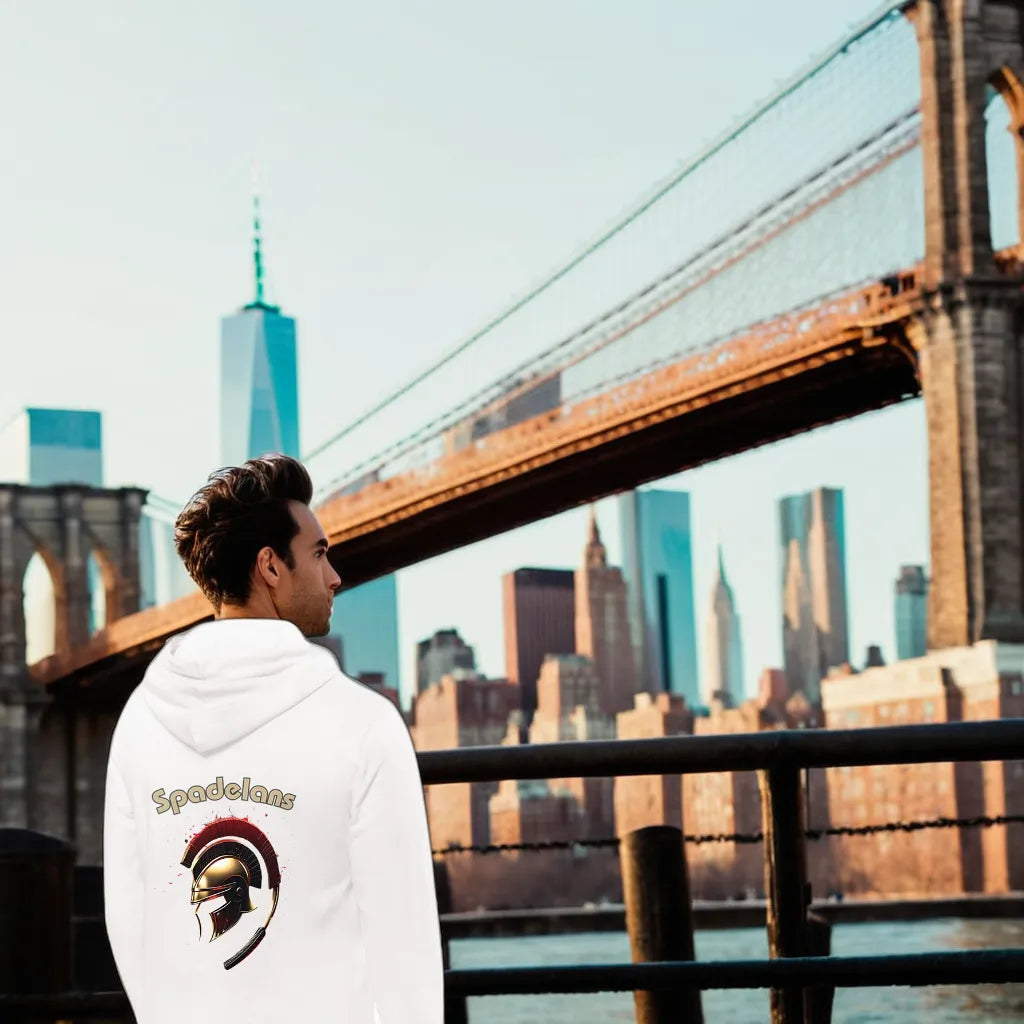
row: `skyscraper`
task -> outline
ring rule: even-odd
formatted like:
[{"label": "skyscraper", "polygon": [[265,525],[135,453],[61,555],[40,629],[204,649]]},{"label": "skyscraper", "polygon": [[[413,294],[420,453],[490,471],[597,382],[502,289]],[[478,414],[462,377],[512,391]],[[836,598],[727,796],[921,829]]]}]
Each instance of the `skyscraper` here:
[{"label": "skyscraper", "polygon": [[664,691],[683,695],[692,707],[700,702],[693,581],[689,493],[648,489],[621,494],[618,499],[622,547],[623,572],[628,589],[630,623],[641,688],[652,693]]},{"label": "skyscraper", "polygon": [[[262,235],[258,195],[254,194],[254,251],[255,299],[236,314],[223,319],[221,353],[221,458],[224,465],[234,465],[272,451],[300,457],[296,322],[265,301]],[[399,687],[399,670],[396,579],[393,574],[336,594],[329,636],[341,641],[345,672],[353,676],[363,673],[383,673],[385,685]]]},{"label": "skyscraper", "polygon": [[519,685],[525,721],[528,725],[537,706],[537,685],[542,663],[546,655],[562,655],[575,653],[575,620],[574,575],[572,570],[536,568],[521,568],[502,576],[506,677]]},{"label": "skyscraper", "polygon": [[602,711],[609,715],[632,708],[634,693],[639,689],[627,605],[627,586],[620,568],[608,566],[605,547],[601,541],[594,512],[591,506],[589,525],[589,534],[582,565],[575,573],[576,652],[592,659],[599,679]]},{"label": "skyscraper", "polygon": [[295,321],[265,302],[261,228],[258,196],[254,194],[254,253],[255,299],[236,314],[223,318],[221,338],[221,460],[224,465],[237,465],[246,460],[269,452],[279,452],[299,458],[299,429],[296,340]]},{"label": "skyscraper", "polygon": [[897,654],[898,660],[923,656],[927,651],[927,616],[928,582],[922,565],[903,565],[895,582],[895,598],[894,602]]},{"label": "skyscraper", "polygon": [[726,578],[722,550],[719,546],[717,569],[712,591],[711,612],[708,622],[708,677],[703,691],[704,703],[710,705],[713,700],[721,700],[727,707],[745,699],[745,685],[743,674],[742,646],[739,615],[736,611],[732,590]]},{"label": "skyscraper", "polygon": [[841,489],[819,488],[806,494],[786,497],[779,501],[782,564],[784,669],[790,694],[800,690],[813,704],[820,701],[820,682],[832,667],[849,662],[845,562],[845,536],[843,494]]}]

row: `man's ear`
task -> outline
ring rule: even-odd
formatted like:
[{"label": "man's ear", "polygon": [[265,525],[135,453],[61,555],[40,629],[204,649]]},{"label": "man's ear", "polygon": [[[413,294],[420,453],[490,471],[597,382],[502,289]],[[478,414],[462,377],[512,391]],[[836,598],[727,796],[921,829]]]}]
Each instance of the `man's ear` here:
[{"label": "man's ear", "polygon": [[277,566],[278,558],[271,547],[266,546],[258,552],[256,560],[255,571],[259,579],[268,587],[275,588],[279,585],[281,577]]}]

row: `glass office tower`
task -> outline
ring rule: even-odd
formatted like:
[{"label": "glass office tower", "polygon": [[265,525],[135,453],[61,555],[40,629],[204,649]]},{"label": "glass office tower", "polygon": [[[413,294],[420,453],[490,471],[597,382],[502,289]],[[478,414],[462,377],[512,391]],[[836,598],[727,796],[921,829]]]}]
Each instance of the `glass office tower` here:
[{"label": "glass office tower", "polygon": [[348,675],[356,677],[364,673],[383,673],[385,685],[399,690],[401,707],[407,707],[412,695],[399,687],[399,656],[396,579],[392,573],[341,593],[335,597],[329,636],[341,639],[343,668]]},{"label": "glass office tower", "polygon": [[254,197],[254,240],[255,298],[237,313],[223,319],[221,337],[221,460],[224,465],[237,465],[250,458],[274,451],[299,458],[299,425],[297,355],[295,321],[265,301],[258,197]]},{"label": "glass office tower", "polygon": [[689,494],[685,492],[646,489],[632,491],[618,496],[624,573],[626,581],[630,622],[640,674],[640,688],[652,693],[665,692],[681,694],[692,708],[701,704],[697,657]]},{"label": "glass office tower", "polygon": [[922,565],[903,565],[895,582],[894,610],[895,615],[897,658],[901,660],[923,656],[927,651],[927,628],[928,582]]}]

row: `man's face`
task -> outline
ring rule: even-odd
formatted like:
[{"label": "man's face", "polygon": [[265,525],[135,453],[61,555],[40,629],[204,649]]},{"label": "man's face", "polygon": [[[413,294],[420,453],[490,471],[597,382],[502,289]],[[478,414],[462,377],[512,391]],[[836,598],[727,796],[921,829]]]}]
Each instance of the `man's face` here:
[{"label": "man's face", "polygon": [[299,502],[293,501],[289,506],[300,531],[291,541],[292,568],[282,567],[281,583],[276,589],[274,600],[279,615],[297,626],[306,637],[325,636],[329,630],[334,594],[340,584],[340,579],[327,558],[328,543],[323,530],[311,509]]}]

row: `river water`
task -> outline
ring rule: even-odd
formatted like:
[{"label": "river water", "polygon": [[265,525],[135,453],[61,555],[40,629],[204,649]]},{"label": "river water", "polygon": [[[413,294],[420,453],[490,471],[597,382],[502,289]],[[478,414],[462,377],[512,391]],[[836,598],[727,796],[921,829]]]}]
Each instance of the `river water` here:
[{"label": "river water", "polygon": [[[832,1024],[873,1024],[877,1022],[926,1022],[932,1024],[1024,1021],[1024,983],[1004,986],[973,986],[906,988],[840,989],[835,994]],[[1024,946],[1024,921],[989,921],[948,919],[922,922],[845,924],[832,928],[832,951],[837,957]],[[453,940],[450,947],[452,968],[477,968],[572,964],[628,963],[632,959],[626,933],[606,933]],[[635,1024],[632,993],[597,994],[481,997],[469,999],[469,1024]],[[710,991],[703,994],[705,1024],[763,1024],[769,1019],[767,991]],[[768,957],[764,928],[696,932],[696,953],[700,960],[757,959]]]}]

